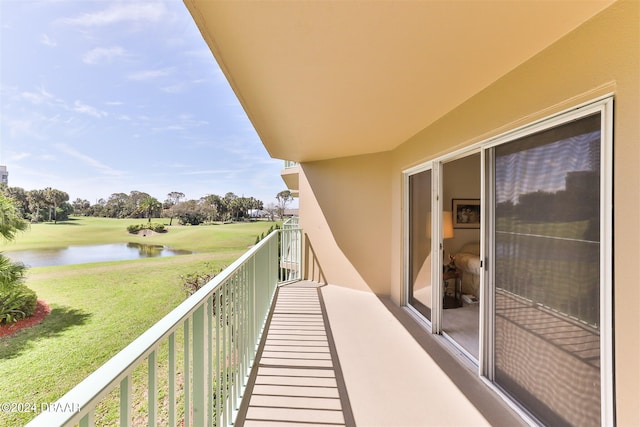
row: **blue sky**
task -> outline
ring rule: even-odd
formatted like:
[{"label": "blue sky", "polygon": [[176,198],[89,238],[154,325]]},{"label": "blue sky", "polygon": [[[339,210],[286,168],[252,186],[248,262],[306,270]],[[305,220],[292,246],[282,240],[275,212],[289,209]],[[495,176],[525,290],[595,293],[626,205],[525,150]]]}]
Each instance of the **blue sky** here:
[{"label": "blue sky", "polygon": [[234,193],[258,198],[267,204],[275,201],[275,195],[286,188],[279,174],[283,161],[270,158],[181,0],[145,2],[128,1],[0,0],[0,163],[9,169],[9,185],[31,190],[51,187],[66,191],[72,200],[83,198],[93,203],[116,192],[144,191],[163,201],[170,191],[179,191],[194,199],[210,194]]}]

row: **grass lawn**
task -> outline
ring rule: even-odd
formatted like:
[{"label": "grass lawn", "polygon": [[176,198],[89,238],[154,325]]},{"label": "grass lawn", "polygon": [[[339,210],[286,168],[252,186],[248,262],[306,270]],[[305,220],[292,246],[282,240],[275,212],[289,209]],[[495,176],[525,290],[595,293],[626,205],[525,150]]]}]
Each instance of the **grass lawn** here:
[{"label": "grass lawn", "polygon": [[[225,252],[241,250],[246,250],[247,245],[255,243],[255,236],[267,231],[275,223],[265,222],[255,222],[217,225],[183,226],[178,225],[168,226],[169,220],[165,218],[152,219],[153,222],[164,223],[167,227],[167,232],[145,237],[128,233],[126,229],[129,225],[146,223],[147,219],[119,219],[84,217],[75,217],[68,221],[53,223],[44,223],[32,224],[29,230],[18,234],[14,242],[0,242],[0,251],[6,252],[31,249],[58,248],[73,245],[87,245],[131,242],[135,243],[156,244],[166,245],[174,249],[181,249],[199,252]],[[173,224],[178,224],[176,219]]]},{"label": "grass lawn", "polygon": [[[141,220],[123,220],[82,218],[59,224],[34,224],[29,231],[18,236],[15,242],[3,245],[0,250],[7,251],[81,244],[96,244],[134,241],[162,244],[178,249],[194,250],[197,254],[126,261],[34,268],[29,270],[26,284],[51,306],[52,312],[41,324],[10,337],[0,338],[0,386],[2,402],[35,402],[39,408],[41,403],[53,402],[183,301],[185,297],[180,276],[195,272],[218,271],[232,262],[254,243],[256,235],[266,232],[273,223],[264,222],[190,227],[171,226],[169,232],[144,238],[128,235],[126,226]],[[0,425],[20,425],[35,417],[33,413],[12,413],[0,412]]]}]

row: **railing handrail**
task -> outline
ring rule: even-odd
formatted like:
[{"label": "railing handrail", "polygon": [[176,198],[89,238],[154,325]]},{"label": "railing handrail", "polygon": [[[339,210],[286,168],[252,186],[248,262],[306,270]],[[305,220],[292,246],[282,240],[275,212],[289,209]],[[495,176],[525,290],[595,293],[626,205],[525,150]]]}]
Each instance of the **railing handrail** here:
[{"label": "railing handrail", "polygon": [[57,407],[79,408],[75,411],[45,411],[31,421],[27,426],[32,427],[43,426],[64,425],[72,421],[76,423],[93,408],[91,403],[102,398],[152,352],[161,341],[177,330],[180,325],[200,307],[205,304],[207,299],[224,281],[228,279],[244,264],[272,239],[277,238],[279,231],[275,230],[239,258],[200,289],[165,316],[131,343],[93,372],[56,402]]},{"label": "railing handrail", "polygon": [[289,218],[283,222],[283,229],[297,229],[299,225],[299,217],[295,216]]}]

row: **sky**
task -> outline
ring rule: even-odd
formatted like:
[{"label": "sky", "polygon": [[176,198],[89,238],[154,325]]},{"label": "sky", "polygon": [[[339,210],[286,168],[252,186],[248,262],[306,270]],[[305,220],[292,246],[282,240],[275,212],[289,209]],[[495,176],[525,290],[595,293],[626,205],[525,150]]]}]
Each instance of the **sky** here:
[{"label": "sky", "polygon": [[287,188],[279,175],[284,162],[270,158],[182,1],[48,0],[0,0],[0,165],[7,165],[10,186],[29,190],[50,187],[67,192],[71,201],[81,197],[93,203],[114,193],[146,192],[163,202],[172,190],[184,193],[187,199],[197,199],[209,194],[223,195],[231,191],[239,196],[254,197],[267,204],[275,201],[275,194]]}]

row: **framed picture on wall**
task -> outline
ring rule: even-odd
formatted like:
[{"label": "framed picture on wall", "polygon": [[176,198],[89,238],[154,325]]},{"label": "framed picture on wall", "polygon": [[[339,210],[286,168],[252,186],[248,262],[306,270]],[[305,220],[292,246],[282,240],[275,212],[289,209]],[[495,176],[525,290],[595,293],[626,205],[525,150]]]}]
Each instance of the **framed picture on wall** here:
[{"label": "framed picture on wall", "polygon": [[469,229],[480,229],[480,199],[452,199],[453,225],[454,228]]}]

